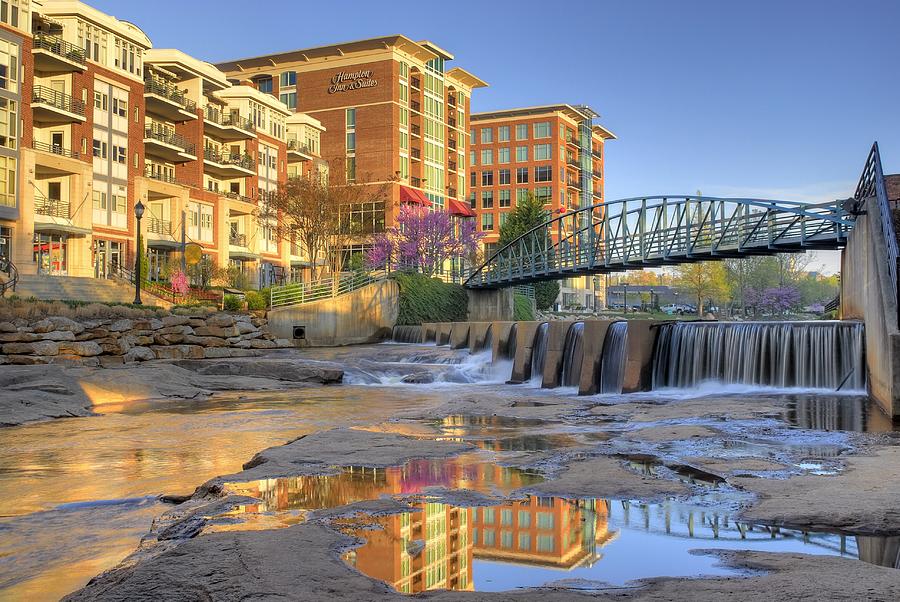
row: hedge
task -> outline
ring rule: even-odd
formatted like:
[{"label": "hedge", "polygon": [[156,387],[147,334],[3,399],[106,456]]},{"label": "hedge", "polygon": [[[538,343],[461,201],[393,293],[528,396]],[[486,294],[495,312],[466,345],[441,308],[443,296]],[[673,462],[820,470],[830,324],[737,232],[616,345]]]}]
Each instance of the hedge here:
[{"label": "hedge", "polygon": [[532,301],[527,296],[516,293],[514,296],[514,320],[519,321],[532,321],[535,319]]},{"label": "hedge", "polygon": [[443,322],[466,321],[468,310],[468,295],[461,285],[448,283],[416,273],[397,273],[392,276],[398,282],[400,290],[398,325],[418,325],[424,322]]}]

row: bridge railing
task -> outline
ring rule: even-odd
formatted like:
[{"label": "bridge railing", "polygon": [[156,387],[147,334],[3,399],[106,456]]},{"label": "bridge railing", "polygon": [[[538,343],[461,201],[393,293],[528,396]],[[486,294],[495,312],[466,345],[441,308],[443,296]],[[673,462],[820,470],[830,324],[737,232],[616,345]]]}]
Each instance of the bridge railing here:
[{"label": "bridge railing", "polygon": [[525,281],[566,277],[575,273],[598,273],[619,271],[672,263],[814,248],[836,248],[842,244],[853,222],[839,202],[816,205],[807,203],[750,199],[661,196],[625,199],[603,203],[558,216],[537,227],[498,251],[469,278],[467,286],[503,286]]},{"label": "bridge railing", "polygon": [[898,259],[900,259],[897,237],[893,222],[893,214],[889,201],[885,185],[878,143],[875,142],[870,151],[860,177],[854,197],[858,205],[867,199],[874,198],[878,204],[881,216],[880,224],[887,248],[890,275],[892,280],[892,289],[895,295],[895,300],[899,301],[898,296]]}]

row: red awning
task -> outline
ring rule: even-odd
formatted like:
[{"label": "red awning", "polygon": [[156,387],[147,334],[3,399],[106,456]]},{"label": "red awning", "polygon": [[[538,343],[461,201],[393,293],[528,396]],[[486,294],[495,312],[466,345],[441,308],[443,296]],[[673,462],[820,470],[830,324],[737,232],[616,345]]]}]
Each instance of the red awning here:
[{"label": "red awning", "polygon": [[448,208],[450,214],[465,217],[475,217],[476,215],[469,205],[466,204],[454,199],[448,199],[449,203]]},{"label": "red awning", "polygon": [[433,204],[422,191],[402,185],[400,187],[400,199],[401,203],[409,203],[421,205],[425,207],[429,207]]}]

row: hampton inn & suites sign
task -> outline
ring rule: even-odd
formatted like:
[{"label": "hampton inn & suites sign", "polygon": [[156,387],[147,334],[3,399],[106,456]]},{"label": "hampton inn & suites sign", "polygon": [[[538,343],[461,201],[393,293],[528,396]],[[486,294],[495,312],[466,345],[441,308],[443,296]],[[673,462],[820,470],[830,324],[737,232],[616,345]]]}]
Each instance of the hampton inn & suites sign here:
[{"label": "hampton inn & suites sign", "polygon": [[373,87],[377,86],[378,81],[372,77],[372,70],[360,70],[351,72],[341,71],[332,76],[330,85],[328,89],[329,94]]}]

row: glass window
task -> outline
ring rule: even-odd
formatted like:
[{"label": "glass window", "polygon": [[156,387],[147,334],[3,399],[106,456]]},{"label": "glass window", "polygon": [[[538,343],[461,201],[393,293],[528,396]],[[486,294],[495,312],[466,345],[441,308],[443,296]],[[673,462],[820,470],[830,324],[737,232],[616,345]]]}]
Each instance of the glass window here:
[{"label": "glass window", "polygon": [[481,128],[481,144],[493,143],[493,128]]},{"label": "glass window", "polygon": [[503,126],[498,126],[498,142],[508,142],[510,139],[510,126],[507,125]]},{"label": "glass window", "polygon": [[509,185],[511,182],[511,173],[509,169],[499,169],[499,185]]},{"label": "glass window", "polygon": [[296,85],[296,71],[287,71],[280,74],[280,87],[288,87]]},{"label": "glass window", "polygon": [[517,183],[521,184],[524,183],[528,183],[529,179],[529,171],[527,167],[517,168]]},{"label": "glass window", "polygon": [[273,80],[271,76],[266,76],[258,79],[257,82],[257,87],[259,91],[264,93],[271,94],[273,91]]},{"label": "glass window", "polygon": [[[483,213],[481,223],[481,231],[493,231],[494,228],[493,213]],[[491,531],[492,536],[494,531]],[[485,531],[485,535],[488,533]]]},{"label": "glass window", "polygon": [[470,131],[470,144],[475,144],[476,140],[475,128],[471,128]]},{"label": "glass window", "polygon": [[348,153],[355,152],[355,132],[347,132],[346,137],[346,149]]},{"label": "glass window", "polygon": [[527,200],[528,194],[529,193],[528,189],[521,188],[516,190],[516,199],[517,205],[523,203]]},{"label": "glass window", "polygon": [[[482,190],[481,195],[482,205],[482,209],[493,209],[493,190]],[[489,524],[493,523],[493,510],[491,510],[490,519],[489,523],[486,515],[485,519],[485,524]]]},{"label": "glass window", "polygon": [[500,546],[503,548],[513,548],[513,533],[510,531],[501,531],[501,537]]},{"label": "glass window", "polygon": [[477,164],[476,161],[476,154],[474,150],[470,150],[469,156],[469,160],[470,166],[474,166]]},{"label": "glass window", "polygon": [[529,533],[518,533],[518,549],[522,551],[530,551],[531,547],[531,538]]},{"label": "glass window", "polygon": [[534,146],[534,160],[537,161],[547,160],[551,160],[551,144],[538,144]]},{"label": "glass window", "polygon": [[510,147],[502,147],[498,149],[498,163],[510,163]]},{"label": "glass window", "polygon": [[297,92],[288,92],[286,93],[281,93],[279,98],[281,102],[285,104],[289,109],[296,109],[297,103]]},{"label": "glass window", "polygon": [[548,182],[552,181],[552,170],[551,166],[539,166],[535,168],[535,173],[534,182]]},{"label": "glass window", "polygon": [[501,189],[499,192],[499,208],[507,208],[511,207],[511,191],[508,189]]},{"label": "glass window", "polygon": [[474,171],[470,171],[470,186],[473,187],[477,185],[477,172],[473,170]]},{"label": "glass window", "polygon": [[533,125],[534,138],[547,138],[551,137],[551,131],[550,122],[538,122]]},{"label": "glass window", "polygon": [[19,46],[12,42],[0,40],[0,88],[15,92],[18,88],[17,84],[19,69],[18,59],[19,53]]},{"label": "glass window", "polygon": [[516,127],[516,140],[526,140],[528,137],[528,128],[527,124],[517,124]]},{"label": "glass window", "polygon": [[346,127],[349,129],[355,128],[356,124],[356,108],[348,108],[345,112],[345,119]]},{"label": "glass window", "polygon": [[[495,546],[495,532],[492,528],[491,530],[483,530],[483,545],[488,546]],[[489,229],[493,229],[492,225]]]},{"label": "glass window", "polygon": [[554,551],[554,540],[552,536],[548,535],[537,535],[537,552],[550,552]]},{"label": "glass window", "polygon": [[[4,98],[0,98],[0,146],[14,150],[17,146],[17,127],[18,123],[17,110],[17,102]],[[53,146],[62,147],[61,143]]]},{"label": "glass window", "polygon": [[0,156],[0,205],[8,207],[16,207],[17,160],[12,157],[6,157]]},{"label": "glass window", "polygon": [[356,174],[356,157],[346,157],[346,182],[355,182]]},{"label": "glass window", "polygon": [[481,152],[481,165],[493,165],[493,149],[483,149]]},{"label": "glass window", "polygon": [[481,186],[493,186],[494,181],[493,177],[494,173],[491,169],[487,171],[481,171]]},{"label": "glass window", "polygon": [[535,197],[539,200],[546,204],[551,202],[552,198],[552,187],[548,186],[540,186],[535,188]]},{"label": "glass window", "polygon": [[528,160],[528,146],[516,146],[516,162],[524,162]]}]

